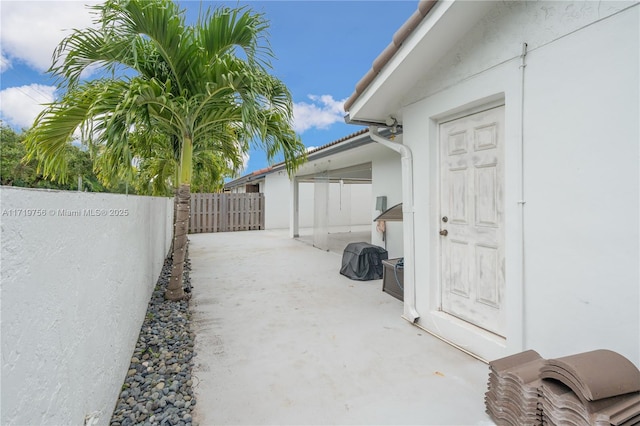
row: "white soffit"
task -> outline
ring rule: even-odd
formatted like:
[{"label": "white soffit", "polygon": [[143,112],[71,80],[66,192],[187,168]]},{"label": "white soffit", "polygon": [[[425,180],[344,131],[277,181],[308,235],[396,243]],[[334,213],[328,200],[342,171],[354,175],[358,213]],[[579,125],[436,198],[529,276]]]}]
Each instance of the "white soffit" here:
[{"label": "white soffit", "polygon": [[399,115],[402,105],[402,100],[420,78],[425,75],[427,70],[433,67],[442,56],[462,38],[495,2],[490,1],[474,0],[455,0],[453,1],[439,1],[402,45],[399,50],[380,72],[369,86],[356,100],[349,110],[349,117],[354,120],[384,122],[387,117],[392,115],[402,121]]},{"label": "white soffit", "polygon": [[365,163],[370,164],[373,158],[384,154],[391,151],[380,145],[372,142],[368,144],[350,149],[342,152],[315,160],[311,159],[306,163],[300,166],[296,173],[297,177],[312,175],[327,171],[345,169]]}]

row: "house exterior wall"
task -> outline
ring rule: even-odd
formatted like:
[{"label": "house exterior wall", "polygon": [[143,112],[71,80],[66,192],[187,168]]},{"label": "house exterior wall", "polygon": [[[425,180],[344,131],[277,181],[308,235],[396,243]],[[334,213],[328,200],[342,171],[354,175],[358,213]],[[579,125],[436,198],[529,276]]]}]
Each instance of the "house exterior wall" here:
[{"label": "house exterior wall", "polygon": [[[84,424],[87,419],[102,425],[108,424],[128,368],[150,298],[172,240],[172,199],[105,194],[35,190],[0,186],[1,215],[2,387],[1,424]],[[106,212],[106,216],[88,216],[84,209]],[[39,216],[27,216],[26,212],[18,214],[16,209],[29,209]],[[74,216],[63,216],[63,210]]]},{"label": "house exterior wall", "polygon": [[[525,190],[526,194],[525,239],[526,301],[525,305],[526,343],[550,353],[583,351],[603,347],[618,351],[640,366],[640,299],[639,252],[640,136],[638,121],[640,114],[640,65],[639,25],[640,7],[636,7],[531,54],[526,90],[527,102],[525,111],[526,139]],[[547,311],[543,324],[536,320],[536,312]],[[555,115],[553,109],[564,113]],[[541,96],[544,89],[549,95]]]},{"label": "house exterior wall", "polygon": [[[339,183],[331,183],[329,189],[329,232],[347,232],[352,225],[368,225],[371,214],[369,209],[371,194],[371,184],[344,185],[342,189]],[[287,229],[290,224],[290,212],[291,182],[285,171],[278,171],[266,175],[264,184],[265,204],[265,229]],[[304,228],[312,228],[314,223],[314,184],[301,182],[299,186],[299,227]]]},{"label": "house exterior wall", "polygon": [[402,172],[399,154],[389,149],[385,149],[377,154],[372,160],[372,187],[371,208],[372,244],[386,248],[388,252],[389,258],[396,258],[404,256],[403,240],[403,222],[386,222],[386,228],[385,243],[382,233],[377,231],[376,224],[372,222],[382,211],[376,211],[376,198],[379,196],[387,196],[387,209],[402,202]]},{"label": "house exterior wall", "polygon": [[264,182],[265,206],[265,229],[284,229],[288,228],[290,223],[289,214],[290,210],[291,184],[286,171],[278,171],[266,175]]},{"label": "house exterior wall", "polygon": [[[600,348],[616,350],[640,366],[640,331],[639,220],[639,101],[638,70],[640,48],[638,34],[640,8],[629,3],[565,2],[510,2],[497,4],[413,89],[402,111],[405,143],[413,150],[415,189],[416,298],[420,325],[489,360],[532,347],[546,357],[555,357]],[[506,136],[504,181],[506,253],[505,261],[507,325],[506,341],[439,313],[438,123],[484,105],[505,104]],[[523,41],[529,45],[523,79],[520,56]]]},{"label": "house exterior wall", "polygon": [[372,184],[355,184],[351,186],[350,200],[351,205],[350,214],[350,223],[353,225],[369,225],[371,218],[371,211],[368,206],[368,202],[372,199]]},{"label": "house exterior wall", "polygon": [[370,221],[371,211],[369,207],[372,194],[371,184],[350,184],[330,183],[329,188],[329,232],[350,232],[352,226],[369,225]]},{"label": "house exterior wall", "polygon": [[299,228],[313,228],[314,224],[314,184],[312,183],[305,182],[299,184]]},{"label": "house exterior wall", "polygon": [[236,186],[233,187],[229,189],[229,192],[234,193],[247,193],[247,185],[258,185],[258,190],[257,192],[263,193],[264,191],[265,184],[264,179],[257,182],[248,182],[244,184]]},{"label": "house exterior wall", "polygon": [[232,193],[246,193],[246,188],[243,186],[237,186],[230,189],[231,194]]}]

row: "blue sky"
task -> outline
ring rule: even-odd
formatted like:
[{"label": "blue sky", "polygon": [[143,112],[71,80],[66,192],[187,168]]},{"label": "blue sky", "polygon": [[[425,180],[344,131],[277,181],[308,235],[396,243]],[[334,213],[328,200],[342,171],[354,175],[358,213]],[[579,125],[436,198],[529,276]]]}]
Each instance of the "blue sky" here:
[{"label": "blue sky", "polygon": [[[282,1],[202,1],[203,9],[218,5],[233,6],[246,6],[265,15],[270,22],[269,37],[276,58],[273,62],[273,73],[287,84],[293,96],[295,117],[294,127],[307,147],[320,146],[359,130],[360,127],[344,124],[342,103],[351,95],[357,82],[369,69],[373,60],[390,43],[394,33],[416,9],[419,2],[415,0],[377,1],[373,0],[339,1],[290,0]],[[39,111],[43,102],[50,102],[60,93],[55,91],[55,83],[45,72],[49,65],[53,49],[71,28],[81,28],[91,25],[91,15],[86,7],[87,1],[60,1],[0,0],[0,38],[2,50],[0,72],[0,116],[4,123],[17,129],[28,128]],[[269,165],[262,151],[251,149],[245,173],[260,169]],[[196,21],[201,1],[179,1],[191,23]]]}]

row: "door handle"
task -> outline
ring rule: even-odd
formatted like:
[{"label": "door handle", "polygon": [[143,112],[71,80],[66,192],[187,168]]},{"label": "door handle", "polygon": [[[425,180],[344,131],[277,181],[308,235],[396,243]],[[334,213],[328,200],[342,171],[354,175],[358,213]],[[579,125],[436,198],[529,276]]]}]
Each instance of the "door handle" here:
[{"label": "door handle", "polygon": [[448,235],[448,231],[445,229],[441,230],[440,230],[439,234],[442,236],[446,236]]}]

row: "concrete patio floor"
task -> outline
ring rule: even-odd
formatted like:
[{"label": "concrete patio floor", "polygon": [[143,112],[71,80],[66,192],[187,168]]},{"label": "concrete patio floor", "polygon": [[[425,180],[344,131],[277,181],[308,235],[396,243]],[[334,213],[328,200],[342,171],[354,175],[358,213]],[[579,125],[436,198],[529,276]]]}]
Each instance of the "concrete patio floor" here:
[{"label": "concrete patio floor", "polygon": [[[351,242],[364,242],[371,243],[371,231],[369,226],[354,226],[352,230],[348,232],[337,232],[329,233],[327,237],[327,250],[342,255],[345,247]],[[299,233],[298,240],[314,247],[314,241],[313,228],[300,228]]]},{"label": "concrete patio floor", "polygon": [[488,378],[488,366],[422,331],[401,318],[402,303],[381,290],[381,280],[361,282],[351,280],[339,274],[341,257],[338,253],[323,251],[288,237],[285,231],[250,231],[244,232],[190,235],[191,280],[193,287],[191,306],[196,343],[193,376],[197,402],[193,418],[201,425],[330,425],[357,424],[488,425],[493,424],[485,413],[483,400]]}]

